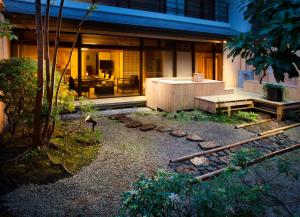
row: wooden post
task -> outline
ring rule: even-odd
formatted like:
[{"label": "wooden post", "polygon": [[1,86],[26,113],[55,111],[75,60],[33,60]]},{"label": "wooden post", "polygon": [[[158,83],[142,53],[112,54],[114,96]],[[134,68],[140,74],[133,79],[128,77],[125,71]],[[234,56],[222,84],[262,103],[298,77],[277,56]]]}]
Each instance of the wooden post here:
[{"label": "wooden post", "polygon": [[139,95],[143,95],[143,84],[144,80],[143,75],[143,66],[144,62],[142,61],[144,61],[143,54],[144,49],[143,48],[143,40],[144,39],[140,38],[140,50],[139,48],[140,58],[139,56],[140,60],[140,67],[139,65],[140,71],[140,78],[139,91]]},{"label": "wooden post", "polygon": [[177,45],[176,41],[173,41],[173,77],[177,77]]},{"label": "wooden post", "polygon": [[237,124],[235,128],[237,129],[246,127],[250,126],[264,123],[272,121],[274,119],[269,118],[271,119],[266,119],[255,122],[243,124],[238,125]]},{"label": "wooden post", "polygon": [[273,133],[277,133],[276,132],[285,130],[293,128],[300,126],[300,123],[296,123],[298,124],[293,124],[288,126],[282,127],[275,129],[262,132],[257,135],[263,136],[266,135]]},{"label": "wooden post", "polygon": [[282,120],[283,116],[283,110],[282,106],[278,106],[277,109],[277,119],[278,121]]},{"label": "wooden post", "polygon": [[82,49],[81,51],[82,45],[82,40],[81,33],[78,38],[77,46],[78,52],[78,88],[77,93],[78,91],[78,97],[79,97],[83,96],[81,95],[81,91],[82,75]]}]

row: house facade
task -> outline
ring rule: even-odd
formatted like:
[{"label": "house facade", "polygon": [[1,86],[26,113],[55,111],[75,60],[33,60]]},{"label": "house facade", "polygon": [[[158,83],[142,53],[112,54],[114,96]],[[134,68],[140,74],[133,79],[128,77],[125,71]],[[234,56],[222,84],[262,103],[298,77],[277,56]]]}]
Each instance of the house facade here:
[{"label": "house facade", "polygon": [[[227,53],[224,46],[229,38],[238,34],[249,30],[249,23],[243,20],[243,16],[237,0],[97,0],[97,9],[89,16],[84,24],[77,41],[76,47],[72,54],[70,64],[63,79],[69,83],[69,87],[77,92],[78,96],[85,96],[92,98],[140,96],[145,94],[145,82],[147,78],[164,77],[191,77],[195,73],[202,73],[207,79],[224,81],[227,87],[235,87],[238,83],[238,71],[247,69],[242,59],[231,60],[227,58]],[[4,0],[5,9],[3,13],[6,19],[15,25],[14,32],[19,38],[6,44],[2,47],[3,59],[12,56],[37,59],[37,53],[35,37],[35,8],[33,0]],[[78,24],[89,6],[88,0],[83,1],[68,0],[65,4],[63,11],[63,16],[61,40],[57,62],[57,71],[62,72],[67,62],[75,36]],[[54,46],[55,28],[55,20],[57,16],[59,1],[55,1],[51,8],[50,39],[50,45]],[[50,53],[54,51],[52,47]]]}]

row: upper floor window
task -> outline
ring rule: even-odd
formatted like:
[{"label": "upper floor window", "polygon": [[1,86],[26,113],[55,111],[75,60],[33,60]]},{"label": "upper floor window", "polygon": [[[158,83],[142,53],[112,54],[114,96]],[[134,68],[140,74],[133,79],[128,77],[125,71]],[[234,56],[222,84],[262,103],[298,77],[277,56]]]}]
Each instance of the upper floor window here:
[{"label": "upper floor window", "polygon": [[228,4],[226,0],[96,0],[97,3],[105,5],[134,9],[154,12],[171,14],[175,15],[184,16],[202,19],[213,20],[225,22],[228,22]]}]

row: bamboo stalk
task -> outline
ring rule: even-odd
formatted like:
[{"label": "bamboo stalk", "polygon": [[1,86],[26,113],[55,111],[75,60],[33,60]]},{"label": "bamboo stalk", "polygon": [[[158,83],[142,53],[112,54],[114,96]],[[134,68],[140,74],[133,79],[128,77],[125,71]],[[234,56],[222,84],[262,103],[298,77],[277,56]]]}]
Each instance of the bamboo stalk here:
[{"label": "bamboo stalk", "polygon": [[272,121],[274,119],[269,118],[271,119],[265,119],[260,121],[249,123],[237,125],[236,126],[235,128],[237,129],[242,128],[249,126],[255,125],[268,122]]},{"label": "bamboo stalk", "polygon": [[[298,144],[293,146],[277,151],[273,152],[269,154],[265,155],[250,162],[245,165],[250,166],[251,166],[263,161],[264,161],[278,155],[284,154],[298,149],[300,148],[300,144]],[[203,181],[206,180],[207,180],[214,176],[216,176],[222,173],[227,169],[230,167],[226,167],[221,169],[199,176],[195,177],[198,179]],[[236,168],[231,168],[236,171],[241,168],[238,167]]]},{"label": "bamboo stalk", "polygon": [[273,133],[280,131],[282,131],[296,127],[300,126],[300,123],[296,123],[298,124],[293,124],[288,126],[282,127],[275,129],[262,132],[257,135],[261,136]]},{"label": "bamboo stalk", "polygon": [[220,151],[231,148],[242,145],[243,144],[253,141],[259,140],[282,133],[284,131],[278,131],[280,132],[276,132],[261,136],[260,136],[253,138],[249,139],[239,142],[228,145],[227,145],[217,148],[206,151],[204,151],[196,153],[189,155],[184,156],[173,160],[170,160],[171,163],[178,162],[180,162],[186,160],[192,159],[192,158],[201,156],[209,154]]}]

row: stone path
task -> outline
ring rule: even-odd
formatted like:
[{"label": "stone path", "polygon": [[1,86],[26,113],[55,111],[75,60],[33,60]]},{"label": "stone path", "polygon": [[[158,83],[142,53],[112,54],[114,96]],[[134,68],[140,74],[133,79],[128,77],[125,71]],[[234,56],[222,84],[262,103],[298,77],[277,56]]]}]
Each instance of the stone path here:
[{"label": "stone path", "polygon": [[[223,150],[211,153],[204,156],[192,158],[192,159],[181,162],[171,163],[168,165],[172,168],[177,172],[186,173],[198,176],[203,175],[216,170],[224,168],[228,166],[230,162],[230,156],[238,151],[242,148],[253,148],[263,155],[267,154],[298,144],[298,142],[290,139],[286,134],[280,134],[275,136],[271,136],[265,139],[249,142],[239,146]],[[218,147],[214,143],[210,142],[200,143],[201,148],[206,149],[210,149]]]}]

